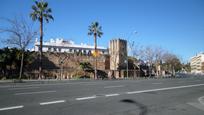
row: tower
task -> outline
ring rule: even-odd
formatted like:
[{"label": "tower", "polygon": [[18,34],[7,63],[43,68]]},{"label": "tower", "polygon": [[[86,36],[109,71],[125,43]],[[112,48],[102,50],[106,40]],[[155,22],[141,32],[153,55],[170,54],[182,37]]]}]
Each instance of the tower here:
[{"label": "tower", "polygon": [[110,70],[117,70],[122,67],[125,66],[125,62],[127,55],[127,41],[122,39],[114,39],[110,41],[109,46],[110,62]]}]

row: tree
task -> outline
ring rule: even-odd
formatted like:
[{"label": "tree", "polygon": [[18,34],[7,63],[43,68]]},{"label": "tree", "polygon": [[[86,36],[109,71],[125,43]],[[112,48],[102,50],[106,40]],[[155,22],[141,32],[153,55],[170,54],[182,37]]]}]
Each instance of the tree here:
[{"label": "tree", "polygon": [[39,78],[42,78],[42,54],[43,56],[42,52],[43,54],[42,50],[43,34],[43,23],[44,19],[48,24],[50,19],[53,20],[54,20],[53,16],[51,15],[52,11],[51,8],[48,8],[48,2],[45,2],[42,0],[41,1],[37,2],[39,1],[35,1],[35,5],[32,6],[32,10],[33,10],[30,15],[30,16],[34,22],[35,21],[38,20],[40,23],[40,49],[39,47],[40,53],[40,59],[39,74]]},{"label": "tree", "polygon": [[100,38],[103,34],[101,25],[100,27],[98,22],[92,22],[90,26],[88,28],[88,35],[91,35],[89,36],[93,35],[94,37],[94,52],[95,56],[94,54],[95,58],[95,67],[94,74],[95,72],[94,76],[96,80],[97,77],[97,53],[98,55],[97,46],[97,37],[99,37]]},{"label": "tree", "polygon": [[10,46],[19,48],[21,52],[20,51],[21,55],[21,61],[20,66],[19,79],[23,78],[22,77],[23,68],[24,56],[25,49],[26,49],[33,38],[34,38],[36,34],[37,33],[33,31],[31,26],[27,23],[26,23],[24,19],[20,20],[15,18],[15,19],[12,20],[8,19],[4,19],[9,23],[10,27],[6,28],[0,29],[2,33],[3,32],[9,33],[9,37],[5,40],[6,44],[10,45]]},{"label": "tree", "polygon": [[[191,72],[191,67],[190,63],[185,63],[187,64],[183,64],[183,68],[185,72]],[[204,65],[204,64],[203,63],[203,65]]]},{"label": "tree", "polygon": [[179,58],[174,54],[166,52],[163,57],[163,61],[166,68],[165,69],[171,72],[171,73],[174,77],[175,72],[176,72],[182,69],[182,65]]},{"label": "tree", "polygon": [[11,65],[12,63],[12,58],[10,49],[7,47],[5,48],[0,50],[0,70],[2,71],[0,71],[3,76],[1,77],[6,77],[8,72],[7,71],[7,67]]}]

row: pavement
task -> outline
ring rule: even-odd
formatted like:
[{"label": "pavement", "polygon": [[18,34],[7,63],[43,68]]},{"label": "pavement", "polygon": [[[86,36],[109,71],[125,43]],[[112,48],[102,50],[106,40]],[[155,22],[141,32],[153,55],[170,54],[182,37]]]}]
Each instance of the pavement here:
[{"label": "pavement", "polygon": [[173,115],[204,115],[204,77],[185,77],[183,78],[178,78],[170,79],[172,78],[162,79],[150,79],[128,80],[73,80],[71,81],[67,80],[59,81],[37,81],[18,83],[6,83],[0,82],[0,115]]}]

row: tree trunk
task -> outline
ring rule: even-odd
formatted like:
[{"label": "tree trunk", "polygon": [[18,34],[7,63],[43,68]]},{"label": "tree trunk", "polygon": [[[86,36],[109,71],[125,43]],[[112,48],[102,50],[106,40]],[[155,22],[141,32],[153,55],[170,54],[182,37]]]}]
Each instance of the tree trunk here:
[{"label": "tree trunk", "polygon": [[94,34],[94,52],[96,53],[95,60],[95,71],[94,69],[95,76],[94,74],[95,79],[99,78],[97,76],[97,36],[98,35]]},{"label": "tree trunk", "polygon": [[23,49],[21,56],[21,63],[20,67],[19,80],[21,80],[22,76],[23,68],[24,56],[24,51]]},{"label": "tree trunk", "polygon": [[44,52],[42,52],[43,38],[43,18],[41,14],[40,23],[40,50],[39,48],[40,52],[40,58],[39,56],[40,61],[39,64],[40,62],[39,67],[39,79],[42,79],[42,53]]}]

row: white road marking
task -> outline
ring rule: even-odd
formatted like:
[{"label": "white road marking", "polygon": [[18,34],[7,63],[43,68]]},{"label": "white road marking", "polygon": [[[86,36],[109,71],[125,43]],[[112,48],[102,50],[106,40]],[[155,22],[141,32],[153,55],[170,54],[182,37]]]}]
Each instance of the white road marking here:
[{"label": "white road marking", "polygon": [[92,99],[96,98],[95,94],[94,96],[86,97],[76,98],[76,100],[79,100],[77,101],[81,100],[85,100]]},{"label": "white road marking", "polygon": [[126,94],[136,94],[148,92],[159,91],[169,90],[176,89],[187,88],[194,87],[203,86],[204,84],[194,84],[196,85],[192,85],[180,86],[173,87],[161,88],[156,89],[144,90],[138,91],[126,92]]},{"label": "white road marking", "polygon": [[57,91],[40,91],[38,92],[30,92],[18,93],[13,94],[16,95],[24,95],[37,94],[49,93],[53,93]]},{"label": "white road marking", "polygon": [[15,109],[23,108],[25,106],[19,105],[21,106],[14,106],[10,107],[0,108],[0,111],[8,110]]},{"label": "white road marking", "polygon": [[160,82],[156,83],[151,83],[156,85],[159,84],[164,84]]},{"label": "white road marking", "polygon": [[59,100],[57,101],[45,102],[40,103],[40,105],[48,105],[50,104],[63,103],[67,101],[63,100]]},{"label": "white road marking", "polygon": [[200,103],[186,103],[188,104],[203,111],[204,111],[204,105]]},{"label": "white road marking", "polygon": [[11,88],[7,90],[19,90],[28,89],[32,89],[41,88],[39,87],[21,87],[17,88]]},{"label": "white road marking", "polygon": [[203,106],[204,104],[204,96],[200,97],[199,96],[198,100]]},{"label": "white road marking", "polygon": [[103,88],[117,88],[124,87],[124,85],[120,85],[116,86],[106,86]]},{"label": "white road marking", "polygon": [[118,93],[114,94],[108,94],[104,96],[106,97],[110,97],[115,96],[119,96],[121,94],[116,94]]}]

